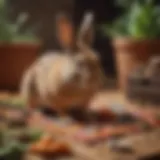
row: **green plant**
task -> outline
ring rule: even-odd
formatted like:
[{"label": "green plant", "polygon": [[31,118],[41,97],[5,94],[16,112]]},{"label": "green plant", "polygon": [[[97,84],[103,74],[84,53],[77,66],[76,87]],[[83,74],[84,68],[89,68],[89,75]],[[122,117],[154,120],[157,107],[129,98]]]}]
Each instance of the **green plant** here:
[{"label": "green plant", "polygon": [[160,34],[160,7],[155,5],[153,0],[117,0],[117,5],[118,5],[124,9],[124,13],[116,20],[110,25],[104,25],[103,28],[104,32],[108,35],[112,37],[127,37],[137,39],[146,39],[159,38]]},{"label": "green plant", "polygon": [[7,108],[7,107],[12,108],[12,107],[15,108],[24,108],[25,104],[23,100],[21,98],[17,97],[14,97],[10,96],[12,97],[8,97],[5,99],[6,98],[2,99],[4,98],[0,99],[0,108],[4,107]]},{"label": "green plant", "polygon": [[16,141],[14,142],[8,143],[10,144],[0,149],[0,158],[6,160],[12,160],[10,159],[14,160],[18,160],[22,159],[22,157],[26,149],[26,145],[20,143]]},{"label": "green plant", "polygon": [[37,130],[34,130],[27,128],[23,130],[11,130],[9,129],[5,130],[1,130],[0,133],[0,159],[9,160],[18,160],[22,159],[23,154],[27,151],[29,146],[34,142],[40,139],[42,132]]},{"label": "green plant", "polygon": [[29,16],[25,13],[21,13],[18,17],[17,20],[13,23],[11,22],[7,11],[9,10],[8,7],[7,0],[0,0],[0,42],[3,43],[3,42],[6,43],[6,42],[8,43],[25,42],[30,42],[37,41],[37,40],[36,36],[32,33],[31,29],[26,30],[22,33],[21,34],[21,29],[26,21],[28,17]]}]

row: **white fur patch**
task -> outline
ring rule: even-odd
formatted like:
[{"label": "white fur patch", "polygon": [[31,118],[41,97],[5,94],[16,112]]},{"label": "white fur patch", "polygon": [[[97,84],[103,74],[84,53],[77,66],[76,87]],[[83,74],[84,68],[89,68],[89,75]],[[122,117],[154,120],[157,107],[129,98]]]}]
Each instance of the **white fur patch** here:
[{"label": "white fur patch", "polygon": [[63,65],[61,72],[62,70],[61,75],[62,73],[62,80],[63,78],[65,82],[71,81],[70,80],[74,75],[77,71],[77,68],[75,62],[74,63],[73,59],[69,58],[65,60],[64,65],[64,67]]}]

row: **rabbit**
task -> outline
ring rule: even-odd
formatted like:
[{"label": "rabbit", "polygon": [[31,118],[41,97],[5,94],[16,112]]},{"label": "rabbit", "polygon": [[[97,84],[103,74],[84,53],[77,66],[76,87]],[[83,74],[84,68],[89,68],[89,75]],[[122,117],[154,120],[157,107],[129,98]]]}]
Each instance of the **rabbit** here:
[{"label": "rabbit", "polygon": [[63,15],[58,15],[56,20],[56,24],[58,36],[60,42],[64,50],[63,52],[57,51],[49,52],[43,55],[34,62],[25,72],[22,78],[20,89],[21,94],[27,105],[28,112],[31,113],[33,109],[38,107],[40,105],[48,105],[58,113],[62,115],[69,109],[75,106],[85,107],[88,103],[93,95],[103,88],[105,76],[101,65],[99,57],[94,50],[90,47],[93,41],[93,13],[87,12],[84,17],[82,23],[76,36],[75,35],[75,31],[71,20],[67,16]]}]

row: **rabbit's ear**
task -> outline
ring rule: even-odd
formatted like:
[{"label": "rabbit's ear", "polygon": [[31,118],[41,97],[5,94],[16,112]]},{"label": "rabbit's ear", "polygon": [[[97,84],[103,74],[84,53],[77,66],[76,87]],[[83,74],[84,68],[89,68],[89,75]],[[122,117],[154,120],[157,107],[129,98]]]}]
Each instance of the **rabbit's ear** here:
[{"label": "rabbit's ear", "polygon": [[68,49],[69,50],[73,48],[74,44],[73,45],[74,41],[74,29],[71,19],[69,18],[70,17],[64,14],[58,14],[56,18],[56,31],[58,39],[61,45],[64,49]]},{"label": "rabbit's ear", "polygon": [[77,44],[80,49],[84,49],[83,50],[88,48],[89,50],[89,46],[90,48],[94,40],[94,26],[93,24],[94,16],[92,12],[87,12],[84,16],[84,18],[81,24],[78,35]]}]

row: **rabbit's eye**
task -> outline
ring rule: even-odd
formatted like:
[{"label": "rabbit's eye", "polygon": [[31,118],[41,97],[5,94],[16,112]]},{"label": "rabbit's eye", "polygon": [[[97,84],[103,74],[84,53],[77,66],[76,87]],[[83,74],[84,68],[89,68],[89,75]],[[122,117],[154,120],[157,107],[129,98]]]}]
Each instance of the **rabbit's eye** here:
[{"label": "rabbit's eye", "polygon": [[78,66],[81,68],[86,67],[86,61],[84,60],[79,60],[78,62]]},{"label": "rabbit's eye", "polygon": [[87,66],[86,65],[85,61],[80,61],[79,64],[80,68],[81,67]]},{"label": "rabbit's eye", "polygon": [[97,63],[91,62],[88,64],[88,66],[90,70],[94,70],[94,72],[97,67]]}]

